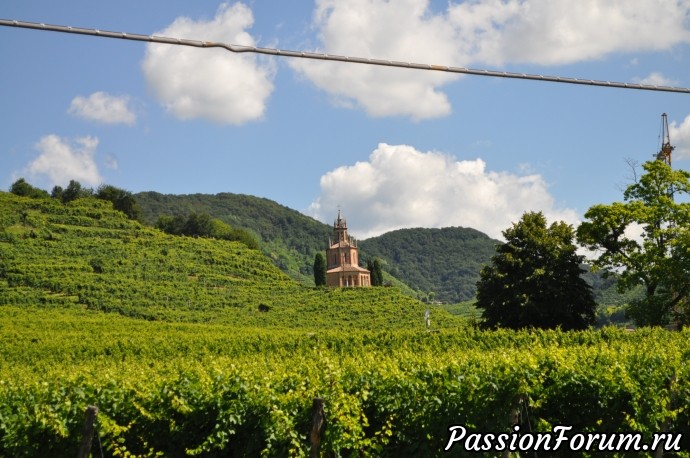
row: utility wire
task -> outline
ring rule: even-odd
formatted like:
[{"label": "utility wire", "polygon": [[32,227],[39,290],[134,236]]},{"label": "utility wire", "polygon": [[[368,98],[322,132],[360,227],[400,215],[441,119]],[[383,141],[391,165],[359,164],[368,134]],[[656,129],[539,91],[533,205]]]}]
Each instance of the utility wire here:
[{"label": "utility wire", "polygon": [[229,44],[218,42],[204,41],[120,32],[104,31],[100,30],[13,20],[0,19],[0,25],[4,26],[96,36],[175,45],[179,45],[203,48],[222,48],[235,53],[254,53],[278,56],[381,66],[484,76],[542,81],[583,85],[617,88],[682,93],[690,94],[690,88],[594,80],[568,77],[553,76],[468,68],[395,61],[309,52],[286,50]]}]

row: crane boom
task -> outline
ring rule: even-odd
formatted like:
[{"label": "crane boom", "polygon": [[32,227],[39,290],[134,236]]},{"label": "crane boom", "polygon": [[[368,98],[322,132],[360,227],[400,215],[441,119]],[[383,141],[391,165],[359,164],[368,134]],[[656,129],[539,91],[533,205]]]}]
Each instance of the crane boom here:
[{"label": "crane boom", "polygon": [[661,147],[660,151],[656,155],[657,160],[664,161],[667,165],[671,166],[672,158],[672,152],[675,147],[671,145],[670,140],[670,135],[668,125],[667,114],[663,112],[662,116],[661,137]]}]

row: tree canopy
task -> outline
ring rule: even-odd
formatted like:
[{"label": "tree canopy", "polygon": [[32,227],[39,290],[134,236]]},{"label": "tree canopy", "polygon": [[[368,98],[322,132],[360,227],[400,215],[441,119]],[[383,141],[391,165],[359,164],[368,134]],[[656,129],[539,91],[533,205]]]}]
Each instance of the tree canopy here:
[{"label": "tree canopy", "polygon": [[35,198],[45,198],[49,197],[48,193],[44,190],[37,188],[26,182],[24,178],[20,178],[12,184],[10,188],[10,192],[16,195],[21,196]]},{"label": "tree canopy", "polygon": [[332,227],[268,199],[245,195],[226,193],[212,195],[206,194],[172,195],[153,192],[136,193],[135,197],[142,209],[142,219],[149,224],[155,224],[159,217],[167,215],[187,215],[191,213],[205,213],[230,225],[234,228],[249,231],[261,244],[261,249],[282,270],[292,277],[309,284],[313,278],[313,263],[315,254],[325,248],[328,238],[332,231]]},{"label": "tree canopy", "polygon": [[644,298],[631,303],[626,313],[639,325],[666,325],[673,321],[683,324],[688,324],[688,310],[687,299],[690,292],[690,203],[677,201],[690,193],[690,173],[682,170],[674,170],[663,161],[653,160],[643,164],[644,173],[624,191],[624,202],[592,206],[585,214],[586,221],[578,228],[577,237],[580,244],[600,254],[593,264],[595,268],[611,270],[619,274],[619,287],[622,292],[642,284],[645,290]]},{"label": "tree canopy", "polygon": [[552,223],[549,227],[542,212],[530,212],[523,215],[520,221],[503,232],[506,243],[498,246],[490,264],[483,268],[477,286],[477,308],[481,309],[486,327],[524,328],[528,327],[545,328],[582,329],[594,324],[596,307],[590,287],[580,275],[585,271],[580,267],[583,257],[577,254],[573,242],[574,234],[573,227],[563,222]]},{"label": "tree canopy", "polygon": [[77,199],[94,196],[99,199],[109,201],[113,204],[113,208],[124,213],[131,219],[138,219],[141,212],[136,200],[131,192],[116,187],[111,185],[102,184],[94,194],[93,189],[84,187],[77,180],[71,180],[66,188],[56,185],[53,188],[50,194],[44,190],[33,186],[27,182],[24,178],[20,178],[11,185],[10,192],[16,195],[37,198],[46,198],[51,197],[65,204]]},{"label": "tree canopy", "polygon": [[253,249],[259,249],[259,245],[255,238],[246,230],[232,227],[226,223],[205,213],[192,213],[187,216],[178,215],[174,216],[169,216],[165,215],[158,218],[156,225],[157,228],[167,233],[174,235],[181,235],[197,237],[207,237],[228,240],[239,241]]},{"label": "tree canopy", "polygon": [[93,190],[90,188],[86,188],[81,185],[82,184],[75,180],[70,180],[67,187],[63,190],[61,187],[57,186],[53,189],[53,193],[54,197],[59,196],[59,199],[64,203],[68,203],[76,199],[88,197],[93,195]]},{"label": "tree canopy", "polygon": [[141,210],[136,200],[131,192],[109,185],[104,184],[99,187],[95,195],[99,199],[111,201],[114,209],[121,211],[127,215],[131,219],[138,220],[141,214]]},{"label": "tree canopy", "polygon": [[476,294],[476,286],[482,267],[488,263],[495,251],[495,246],[500,242],[474,229],[461,227],[448,227],[444,228],[412,228],[395,230],[369,239],[358,241],[362,259],[366,261],[377,258],[381,260],[383,270],[415,289],[426,293],[434,291],[436,300],[448,303],[453,303],[473,299]]}]

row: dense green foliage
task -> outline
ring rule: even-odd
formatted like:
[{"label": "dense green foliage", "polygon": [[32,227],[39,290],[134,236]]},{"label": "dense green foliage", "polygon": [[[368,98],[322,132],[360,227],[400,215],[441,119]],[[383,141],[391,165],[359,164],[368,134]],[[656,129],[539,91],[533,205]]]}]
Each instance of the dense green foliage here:
[{"label": "dense green foliage", "polygon": [[39,198],[43,198],[48,197],[48,193],[44,190],[35,187],[30,184],[23,178],[20,178],[12,184],[10,188],[10,192],[16,195],[26,197]]},{"label": "dense green foliage", "polygon": [[11,185],[10,192],[19,196],[37,198],[44,198],[51,197],[63,203],[67,203],[80,198],[87,198],[93,196],[99,199],[111,202],[114,209],[123,212],[131,219],[139,219],[141,211],[132,193],[123,189],[110,185],[104,184],[99,187],[95,193],[93,189],[83,187],[77,180],[70,180],[68,187],[64,189],[60,186],[54,186],[51,194],[44,190],[37,188],[26,182],[24,178],[20,178]]},{"label": "dense green foliage", "polygon": [[[432,292],[434,300],[449,303],[474,299],[480,271],[489,261],[499,242],[473,229],[452,227],[440,229],[404,229],[391,232],[359,242],[360,257],[365,263],[378,257],[382,262],[383,284],[392,284],[414,297],[427,298]],[[314,284],[313,264],[316,253],[323,251],[332,232],[331,227],[270,200],[251,196],[226,193],[217,194],[167,195],[151,192],[134,195],[142,209],[142,220],[153,226],[160,217],[186,217],[193,213],[205,213],[228,224],[236,229],[242,228],[256,234],[260,248],[282,271],[306,284]],[[600,281],[600,275],[593,275],[587,278],[594,287],[598,302],[608,305],[619,305],[629,299],[616,293],[615,278],[605,282]]]},{"label": "dense green foliage", "polygon": [[102,185],[96,190],[95,197],[100,199],[109,201],[113,204],[113,208],[126,214],[131,219],[139,219],[141,214],[141,210],[132,193],[128,191],[121,189],[111,185]]},{"label": "dense green foliage", "polygon": [[[92,198],[75,200],[65,205],[53,199],[31,199],[0,192],[0,304],[62,306],[77,306],[155,320],[184,321],[213,321],[247,325],[293,327],[306,326],[386,328],[421,327],[425,305],[403,294],[397,288],[339,290],[308,287],[297,283],[279,270],[259,251],[250,249],[243,243],[212,239],[169,235],[131,220],[122,213],[112,209],[110,203]],[[440,327],[457,322],[452,316],[438,309]]]},{"label": "dense green foliage", "polygon": [[[645,295],[643,299],[633,302],[627,309],[628,314],[640,325],[664,325],[674,321],[680,324],[690,324],[690,311],[687,306],[690,293],[690,202],[675,202],[690,194],[690,173],[682,170],[674,170],[662,161],[654,160],[643,164],[645,173],[625,190],[623,203],[593,205],[585,214],[587,220],[578,227],[578,240],[583,246],[601,253],[594,263],[595,267],[620,271],[618,284],[621,290],[629,290],[639,286],[644,286]],[[641,229],[641,235],[637,238],[633,233]]]},{"label": "dense green foliage", "polygon": [[153,226],[160,216],[179,215],[185,216],[194,213],[205,213],[226,223],[235,228],[247,229],[257,235],[261,249],[282,271],[306,284],[313,284],[313,262],[315,254],[325,248],[332,230],[329,226],[270,200],[253,196],[224,193],[213,195],[198,194],[188,195],[166,195],[154,192],[145,192],[134,195],[142,209],[142,220]]},{"label": "dense green foliage", "polygon": [[255,249],[259,248],[258,242],[247,230],[234,228],[220,220],[207,214],[199,213],[193,213],[185,217],[181,215],[171,216],[163,216],[159,217],[155,227],[171,235],[182,235],[192,237],[209,237],[219,239],[234,241],[240,241],[250,248]]},{"label": "dense green foliage", "polygon": [[[425,294],[434,291],[437,301],[454,302],[473,298],[476,290],[475,285],[482,267],[493,254],[496,242],[476,230],[459,228],[439,229],[406,229],[393,232],[359,242],[360,258],[365,262],[379,257],[383,262],[383,271],[396,278],[387,280],[399,285],[398,280]],[[233,226],[249,229],[259,235],[261,248],[276,264],[281,270],[306,283],[313,281],[313,262],[315,254],[323,250],[332,231],[331,227],[272,201],[250,196],[225,193],[213,195],[165,195],[153,192],[135,194],[142,208],[143,220],[152,225],[161,215],[185,215],[195,212],[204,212]]]},{"label": "dense green foliage", "polygon": [[591,288],[581,276],[584,271],[580,267],[583,257],[576,254],[576,248],[573,243],[574,229],[562,221],[548,225],[542,212],[530,212],[523,215],[521,220],[502,232],[507,242],[499,246],[489,265],[481,271],[481,278],[477,285],[478,290],[476,307],[482,310],[485,325],[489,327],[507,327],[516,329],[525,327],[575,329],[583,329],[594,324],[596,305],[593,298]]},{"label": "dense green foliage", "polygon": [[[568,424],[583,432],[640,431],[647,437],[659,430],[685,432],[690,426],[690,341],[688,331],[671,333],[660,330],[559,332],[480,331],[437,307],[415,301],[394,288],[329,289],[304,287],[289,278],[261,253],[238,242],[170,235],[127,218],[107,202],[93,198],[77,199],[65,205],[55,199],[22,197],[0,192],[0,457],[75,456],[79,443],[86,405],[98,405],[97,442],[108,456],[307,456],[313,398],[324,397],[327,420],[322,449],[328,456],[442,456],[450,425],[462,424],[476,431],[507,431],[509,413],[527,406],[520,426],[546,432],[556,424]],[[424,327],[423,314],[431,309],[431,332]],[[682,457],[690,447],[685,437]]]},{"label": "dense green foliage", "polygon": [[50,196],[64,203],[68,203],[78,199],[89,197],[93,195],[93,189],[84,187],[77,180],[70,180],[67,187],[63,189],[61,186],[54,186]]},{"label": "dense green foliage", "polygon": [[589,270],[582,275],[586,282],[591,285],[595,301],[598,305],[596,315],[596,325],[600,326],[613,325],[627,327],[633,327],[634,323],[626,314],[626,309],[632,302],[640,300],[644,295],[642,286],[625,291],[618,291],[618,276],[614,273],[603,270],[592,271],[590,266],[585,267]]},{"label": "dense green foliage", "polygon": [[592,267],[588,265],[581,268],[588,270],[582,276],[585,280],[592,288],[594,294],[595,302],[609,306],[622,307],[643,296],[643,289],[639,287],[622,292],[618,291],[618,277],[615,273],[603,270],[592,271]]},{"label": "dense green foliage", "polygon": [[[0,306],[0,456],[30,456],[73,457],[77,449],[86,405],[96,404],[100,409],[96,433],[106,456],[307,456],[312,398],[324,397],[327,420],[322,451],[339,456],[442,456],[450,425],[461,424],[475,431],[507,431],[509,413],[520,408],[522,430],[548,431],[556,424],[572,425],[578,432],[640,431],[648,438],[655,431],[688,432],[690,421],[690,334],[650,330],[629,333],[613,329],[579,332],[484,332],[468,328],[431,332],[408,330],[391,331],[279,330],[228,327],[224,325],[151,322],[85,310]],[[687,457],[690,444],[685,436],[679,456]],[[456,446],[451,456],[464,456]]]},{"label": "dense green foliage", "polygon": [[367,268],[370,272],[370,278],[372,286],[383,286],[384,282],[383,277],[382,262],[379,258],[375,258],[372,260],[371,258],[367,263]]},{"label": "dense green foliage", "polygon": [[476,284],[482,267],[488,263],[499,242],[476,230],[456,227],[439,229],[405,229],[397,230],[359,242],[362,252],[362,259],[369,257],[378,257],[384,261],[384,269],[412,287],[425,293],[434,292],[436,300],[444,302],[458,302],[474,298],[476,291]]}]

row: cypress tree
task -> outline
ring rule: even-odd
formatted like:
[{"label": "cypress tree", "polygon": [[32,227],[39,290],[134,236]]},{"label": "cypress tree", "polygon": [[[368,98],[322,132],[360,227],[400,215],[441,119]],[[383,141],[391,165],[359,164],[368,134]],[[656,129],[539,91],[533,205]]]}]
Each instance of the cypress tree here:
[{"label": "cypress tree", "polygon": [[326,286],[326,265],[325,260],[323,254],[319,252],[315,255],[313,268],[314,272],[314,281],[316,286]]},{"label": "cypress tree", "polygon": [[383,284],[382,262],[378,257],[373,260],[369,260],[367,263],[367,268],[370,272],[371,284],[373,286],[382,286]]}]

